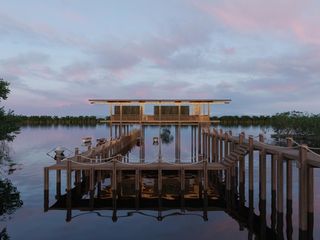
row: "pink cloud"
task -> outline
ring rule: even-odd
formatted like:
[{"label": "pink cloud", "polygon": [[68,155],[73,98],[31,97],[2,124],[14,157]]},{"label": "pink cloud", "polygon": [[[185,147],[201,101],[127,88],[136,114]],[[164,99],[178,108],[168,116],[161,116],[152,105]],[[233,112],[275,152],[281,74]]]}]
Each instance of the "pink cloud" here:
[{"label": "pink cloud", "polygon": [[238,0],[221,2],[215,3],[207,1],[190,0],[191,4],[197,9],[204,13],[221,22],[226,26],[240,32],[260,32],[264,31],[269,33],[273,31],[278,34],[282,34],[288,37],[291,33],[299,40],[306,43],[311,43],[320,44],[320,33],[315,29],[320,29],[320,16],[313,9],[320,9],[316,2],[309,0],[304,1],[296,0],[289,0],[279,1],[275,0],[267,1],[258,1],[252,0],[242,1]]}]

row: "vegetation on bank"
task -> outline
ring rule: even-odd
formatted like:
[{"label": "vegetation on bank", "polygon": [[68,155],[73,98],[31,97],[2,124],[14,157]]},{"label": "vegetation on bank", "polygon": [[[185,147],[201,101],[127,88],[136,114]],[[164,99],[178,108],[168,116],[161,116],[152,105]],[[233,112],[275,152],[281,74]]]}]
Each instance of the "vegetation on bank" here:
[{"label": "vegetation on bank", "polygon": [[[19,121],[13,113],[13,111],[11,110],[6,111],[3,106],[0,106],[0,141],[3,140],[12,141],[17,133],[19,132]],[[2,79],[0,79],[0,103],[2,100],[6,100],[10,92],[9,85],[10,84]]]},{"label": "vegetation on bank", "polygon": [[74,126],[81,125],[93,125],[93,126],[100,123],[100,122],[105,119],[99,118],[95,116],[77,116],[79,117],[71,116],[60,117],[56,116],[25,116],[19,115],[21,116],[16,116],[16,118],[20,123],[20,125],[25,126],[25,125],[34,126],[38,126],[59,125],[76,125]]},{"label": "vegetation on bank", "polygon": [[[19,131],[19,121],[13,113],[13,111],[11,110],[6,111],[2,105],[0,108],[0,222],[6,220],[11,215],[19,208],[24,204],[20,197],[20,193],[7,176],[10,172],[10,166],[13,166],[15,164],[10,158],[9,151],[9,147],[7,144],[8,141],[13,141],[14,138]],[[9,83],[0,78],[0,103],[2,100],[6,100],[10,92]],[[0,239],[9,239],[7,230],[4,226],[2,229],[0,227]]]}]

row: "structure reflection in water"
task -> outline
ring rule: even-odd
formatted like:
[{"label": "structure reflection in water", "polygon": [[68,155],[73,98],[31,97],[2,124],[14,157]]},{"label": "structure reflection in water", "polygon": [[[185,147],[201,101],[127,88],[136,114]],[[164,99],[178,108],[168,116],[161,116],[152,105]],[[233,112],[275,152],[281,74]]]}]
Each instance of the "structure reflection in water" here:
[{"label": "structure reflection in water", "polygon": [[[72,189],[70,192],[63,195],[57,196],[56,202],[44,210],[66,210],[66,222],[70,221],[75,218],[91,213],[100,217],[109,218],[114,222],[139,214],[160,221],[162,221],[169,217],[190,215],[197,216],[205,221],[208,221],[208,212],[213,211],[224,211],[238,222],[240,230],[248,229],[248,239],[252,239],[257,236],[261,239],[283,239],[283,222],[276,221],[275,215],[276,209],[272,208],[272,222],[269,228],[266,223],[266,206],[260,201],[260,216],[255,214],[252,201],[253,197],[249,196],[249,207],[246,207],[240,199],[238,189],[233,189],[229,192],[224,190],[224,184],[219,182],[219,173],[212,173],[209,178],[210,186],[207,192],[203,192],[203,180],[201,174],[196,171],[185,171],[185,188],[183,190],[179,173],[172,171],[164,171],[162,177],[162,190],[159,192],[158,179],[158,173],[155,171],[142,171],[140,177],[141,188],[136,188],[136,175],[134,171],[123,171],[118,180],[116,193],[113,193],[111,186],[112,178],[108,172],[104,171],[96,171],[95,187],[93,191],[89,190],[89,177],[84,175],[83,181]],[[287,239],[292,239],[292,216],[287,215],[286,219],[287,223]],[[84,213],[72,214],[72,210],[79,210]],[[121,210],[119,215],[117,210]]]}]

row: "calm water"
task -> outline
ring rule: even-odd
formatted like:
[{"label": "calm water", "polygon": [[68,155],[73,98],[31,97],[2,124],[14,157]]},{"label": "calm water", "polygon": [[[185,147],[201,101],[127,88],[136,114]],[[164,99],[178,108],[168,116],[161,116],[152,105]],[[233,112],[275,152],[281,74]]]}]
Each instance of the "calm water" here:
[{"label": "calm water", "polygon": [[[162,221],[157,220],[158,213],[156,205],[154,210],[143,211],[138,214],[128,214],[129,210],[117,210],[118,219],[116,223],[112,221],[112,210],[107,210],[90,212],[73,210],[72,214],[73,218],[71,222],[66,222],[66,210],[51,210],[47,212],[43,212],[43,167],[54,164],[54,160],[45,154],[56,146],[62,146],[72,149],[81,145],[81,137],[90,135],[96,138],[109,137],[109,130],[105,125],[96,127],[41,127],[23,128],[13,143],[9,143],[10,156],[13,163],[11,167],[2,165],[3,169],[11,169],[5,173],[20,193],[20,197],[23,202],[23,206],[10,215],[0,216],[0,230],[6,228],[9,239],[55,239],[59,238],[78,239],[100,238],[125,239],[237,239],[248,239],[249,234],[246,228],[242,229],[237,221],[232,218],[224,211],[208,211],[208,220],[204,222],[203,213],[201,209],[183,214],[176,214],[180,208],[161,212],[164,217]],[[320,175],[319,170],[315,169],[315,210],[314,239],[320,239],[320,216],[320,206],[319,202],[320,196]],[[159,135],[159,129],[155,127],[146,127],[146,150],[145,157],[147,161],[151,161],[157,156],[158,150],[157,146],[152,145],[152,137]],[[191,157],[190,148],[191,129],[186,127],[181,129],[181,161],[190,161]],[[297,225],[298,201],[297,168],[294,166],[293,205],[293,239],[297,239],[298,229]],[[267,198],[267,223],[270,227],[271,202],[270,177],[270,161],[267,161],[268,185]],[[175,140],[169,144],[163,145],[162,152],[164,159],[170,161],[174,158]],[[235,135],[243,130],[248,134],[258,135],[261,130],[256,127],[244,128],[246,129],[236,128],[231,129]],[[50,205],[54,204],[55,184],[55,175],[50,173]],[[255,158],[255,192],[258,193],[258,154]],[[139,155],[139,150],[136,146],[130,154],[130,161],[138,161]],[[258,205],[258,194],[255,194],[255,213],[259,214]],[[284,237],[286,234],[286,222],[284,218]],[[169,129],[174,136],[174,127]],[[271,132],[267,131],[265,136],[269,137]],[[65,178],[62,174],[63,185]],[[66,189],[64,184],[61,189]]]}]

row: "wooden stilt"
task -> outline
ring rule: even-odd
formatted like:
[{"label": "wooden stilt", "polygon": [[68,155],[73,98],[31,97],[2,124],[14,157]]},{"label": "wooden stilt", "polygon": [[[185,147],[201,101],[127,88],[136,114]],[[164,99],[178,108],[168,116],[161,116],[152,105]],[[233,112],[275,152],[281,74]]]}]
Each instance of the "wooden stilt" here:
[{"label": "wooden stilt", "polygon": [[308,181],[308,167],[306,162],[307,156],[307,146],[305,145],[301,145],[299,151],[300,155],[299,164],[299,239],[307,239],[308,235],[308,185],[307,187]]},{"label": "wooden stilt", "polygon": [[49,208],[49,169],[50,168],[46,167],[44,169],[44,211],[47,212]]}]

